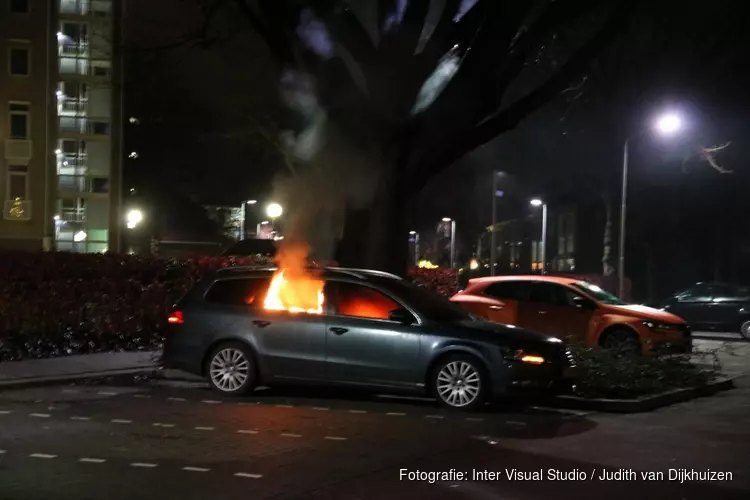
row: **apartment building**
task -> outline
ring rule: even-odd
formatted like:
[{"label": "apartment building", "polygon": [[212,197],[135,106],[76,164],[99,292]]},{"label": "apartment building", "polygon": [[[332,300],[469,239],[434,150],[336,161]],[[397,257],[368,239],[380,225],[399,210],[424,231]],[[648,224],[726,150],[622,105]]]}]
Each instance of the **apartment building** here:
[{"label": "apartment building", "polygon": [[0,248],[37,249],[82,252],[100,252],[119,249],[122,221],[121,210],[121,152],[122,112],[120,34],[123,0],[0,0],[0,187],[2,215],[0,219]]}]

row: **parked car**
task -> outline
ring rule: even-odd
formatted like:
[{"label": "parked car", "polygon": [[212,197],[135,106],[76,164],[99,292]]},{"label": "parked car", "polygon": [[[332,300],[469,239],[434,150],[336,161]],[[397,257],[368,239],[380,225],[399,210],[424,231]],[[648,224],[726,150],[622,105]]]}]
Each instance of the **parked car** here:
[{"label": "parked car", "polygon": [[726,332],[740,333],[745,339],[750,339],[750,287],[719,283],[698,283],[692,287],[674,294],[661,305],[661,309],[683,317],[690,325],[693,331]]},{"label": "parked car", "polygon": [[204,279],[177,304],[169,317],[164,354],[165,367],[180,369],[206,377],[215,390],[226,395],[244,395],[259,385],[312,383],[433,395],[446,407],[469,410],[476,409],[492,396],[503,394],[516,382],[530,382],[550,386],[561,386],[575,376],[574,361],[562,341],[550,335],[529,332],[519,328],[482,321],[438,294],[393,275],[373,271],[332,268],[317,271],[324,282],[324,306],[321,314],[267,310],[262,306],[274,271],[230,267]]},{"label": "parked car", "polygon": [[516,326],[545,334],[560,336],[567,340],[582,341],[588,345],[596,345],[636,353],[650,353],[655,351],[691,352],[691,330],[683,319],[669,312],[643,306],[627,304],[615,296],[590,283],[572,278],[545,276],[504,276],[480,278],[470,280],[466,289],[453,296],[451,300],[473,313],[488,320]]}]

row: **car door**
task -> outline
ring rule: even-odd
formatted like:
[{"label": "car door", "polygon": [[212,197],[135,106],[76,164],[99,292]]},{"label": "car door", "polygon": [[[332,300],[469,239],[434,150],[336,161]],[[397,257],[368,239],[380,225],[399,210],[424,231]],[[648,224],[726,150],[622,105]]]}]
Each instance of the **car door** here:
[{"label": "car door", "polygon": [[594,310],[584,305],[592,302],[576,292],[562,284],[543,281],[538,281],[531,284],[529,300],[522,303],[519,310],[520,327],[565,339],[584,339]]},{"label": "car door", "polygon": [[398,301],[379,290],[365,285],[343,281],[328,281],[325,294],[333,300],[331,315],[327,316],[326,349],[327,377],[330,381],[346,384],[363,384],[377,386],[412,386],[418,381],[417,364],[419,353],[420,330],[416,321],[410,325],[388,320],[390,312],[397,309],[406,309]]},{"label": "car door", "polygon": [[224,322],[214,325],[215,336],[233,336],[248,340],[256,351],[262,366],[270,376],[277,379],[322,380],[325,376],[325,317],[321,315],[290,313],[282,311],[267,311],[262,308],[262,300],[265,296],[269,282],[269,278],[236,278],[219,280],[210,287],[205,296],[206,303],[223,312]]},{"label": "car door", "polygon": [[711,294],[711,302],[708,308],[706,322],[706,326],[710,331],[723,332],[733,332],[737,333],[739,326],[747,316],[745,310],[748,300],[748,290],[732,285],[717,284],[710,286]]},{"label": "car door", "polygon": [[483,314],[491,321],[506,324],[519,326],[519,310],[520,304],[528,299],[530,284],[529,282],[520,280],[504,280],[489,284],[481,293],[493,299],[497,299],[498,303],[488,304],[483,305]]},{"label": "car door", "polygon": [[710,330],[711,314],[709,307],[712,299],[710,287],[706,284],[698,284],[688,289],[683,291],[675,295],[664,307],[665,310],[680,317],[686,321],[694,331]]}]

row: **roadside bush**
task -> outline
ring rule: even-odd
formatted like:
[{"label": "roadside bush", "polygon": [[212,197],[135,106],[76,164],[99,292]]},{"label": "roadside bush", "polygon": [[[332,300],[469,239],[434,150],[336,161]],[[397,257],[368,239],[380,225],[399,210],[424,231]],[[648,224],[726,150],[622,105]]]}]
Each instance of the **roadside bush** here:
[{"label": "roadside bush", "polygon": [[695,360],[696,355],[643,356],[621,355],[615,352],[598,347],[590,347],[576,345],[571,348],[582,371],[582,377],[575,386],[574,393],[579,396],[594,398],[631,399],[676,389],[705,385],[713,380],[719,375],[720,369],[715,353],[710,352],[697,355],[703,359]]},{"label": "roadside bush", "polygon": [[[180,261],[171,259],[112,254],[79,254],[59,252],[0,252],[0,361],[124,350],[154,350],[160,348],[169,307],[185,293],[204,273],[231,266],[256,266],[273,264],[268,258],[240,257],[205,257]],[[439,270],[421,270],[416,275],[420,282],[442,293],[451,294],[455,288],[452,274]]]}]

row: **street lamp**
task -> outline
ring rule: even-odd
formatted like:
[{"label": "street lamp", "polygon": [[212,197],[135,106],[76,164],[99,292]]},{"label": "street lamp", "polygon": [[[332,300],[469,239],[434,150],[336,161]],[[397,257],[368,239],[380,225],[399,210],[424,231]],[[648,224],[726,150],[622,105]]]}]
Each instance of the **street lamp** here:
[{"label": "street lamp", "polygon": [[126,226],[128,229],[132,229],[136,228],[139,223],[143,221],[143,214],[141,210],[137,209],[131,209],[126,215]]},{"label": "street lamp", "polygon": [[651,127],[644,128],[630,136],[625,140],[623,148],[623,161],[621,195],[620,220],[620,232],[618,245],[619,249],[618,262],[618,296],[624,297],[625,251],[626,219],[629,152],[629,147],[631,140],[639,137],[653,130],[664,136],[669,136],[678,132],[682,127],[682,121],[678,115],[674,113],[667,113],[660,116]]},{"label": "street lamp", "polygon": [[414,237],[414,259],[415,265],[418,265],[419,261],[419,234],[417,231],[411,230],[413,231],[409,231],[409,235]]},{"label": "street lamp", "polygon": [[536,198],[531,200],[530,199],[530,204],[535,207],[542,206],[542,224],[541,243],[541,247],[538,251],[539,257],[541,261],[541,274],[545,274],[546,270],[546,246],[547,224],[547,204],[540,199]]},{"label": "street lamp", "polygon": [[266,208],[266,212],[267,216],[271,219],[272,229],[271,227],[272,236],[276,236],[276,231],[275,220],[283,214],[283,209],[281,205],[277,203],[270,203]]},{"label": "street lamp", "polygon": [[448,217],[441,218],[443,222],[451,222],[451,232],[450,255],[450,267],[455,269],[456,249],[455,243],[456,233],[456,221]]}]

